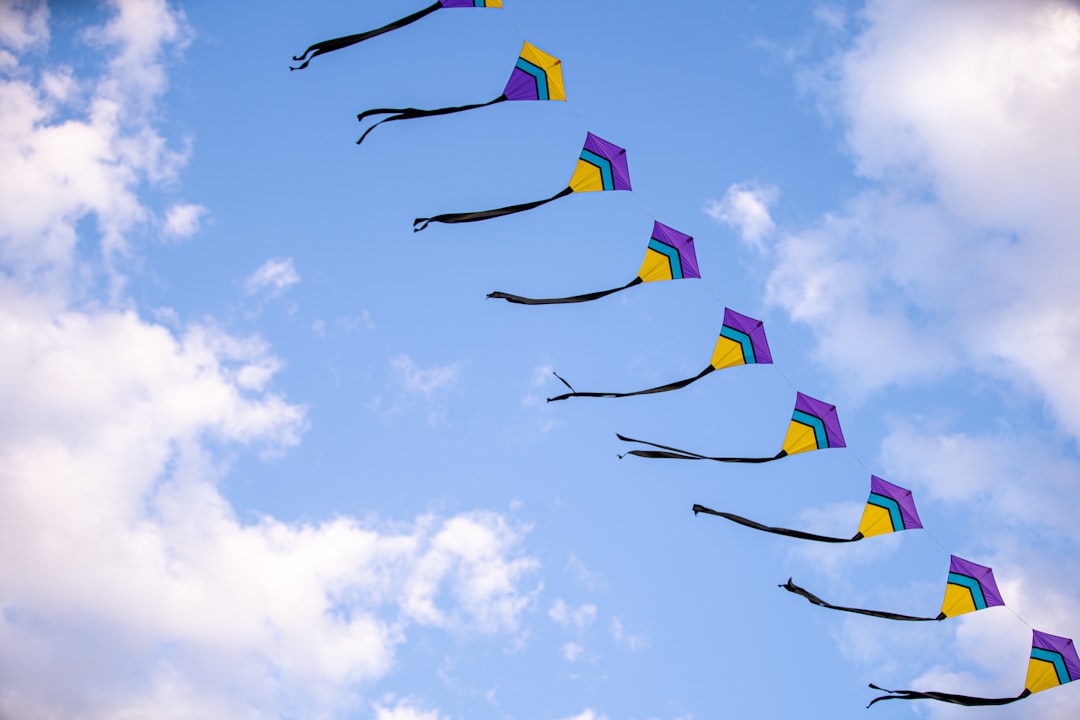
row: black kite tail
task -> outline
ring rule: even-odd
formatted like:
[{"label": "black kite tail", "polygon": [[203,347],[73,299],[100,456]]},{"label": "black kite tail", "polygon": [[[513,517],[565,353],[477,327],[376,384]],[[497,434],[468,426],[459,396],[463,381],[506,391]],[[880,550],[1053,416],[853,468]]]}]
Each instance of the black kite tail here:
[{"label": "black kite tail", "polygon": [[714,371],[714,367],[710,365],[696,376],[667,384],[639,391],[620,393],[598,392],[572,392],[546,399],[549,402],[564,400],[571,397],[599,397],[612,398],[651,394],[679,389],[687,386]]},{"label": "black kite tail", "polygon": [[454,107],[450,107],[428,110],[413,108],[376,108],[365,111],[357,115],[357,119],[362,122],[366,118],[382,114],[389,114],[390,116],[376,122],[363,133],[356,143],[361,144],[370,132],[380,125],[386,122],[417,118],[430,117],[455,113],[488,106],[508,100],[505,95],[501,95],[497,98],[487,102]]},{"label": "black kite tail", "polygon": [[497,291],[487,294],[488,299],[503,299],[515,304],[534,305],[576,303],[592,301],[637,285],[643,282],[640,277],[636,277],[630,283],[617,288],[561,298],[534,299]]},{"label": "black kite tail", "polygon": [[566,196],[573,193],[573,189],[569,186],[547,199],[509,206],[497,209],[484,211],[461,213],[455,213],[439,215],[428,218],[418,218],[414,220],[413,232],[418,232],[426,228],[430,222],[454,223],[474,222],[507,215],[532,209]]},{"label": "black kite tail", "polygon": [[965,706],[993,706],[1009,704],[1025,698],[1032,693],[1027,689],[1023,690],[1018,696],[999,698],[986,698],[939,692],[924,692],[909,690],[889,690],[870,683],[868,687],[890,694],[877,697],[870,701],[867,708],[880,701],[885,700],[901,699],[905,700],[928,699]]},{"label": "black kite tail", "polygon": [[936,617],[921,617],[905,615],[884,611],[869,610],[833,605],[822,600],[808,591],[798,586],[789,578],[788,583],[778,586],[792,593],[802,596],[812,604],[831,609],[852,613],[900,621],[925,622],[943,620],[946,616],[943,612]]},{"label": "black kite tail", "polygon": [[630,455],[647,458],[686,459],[691,460],[707,460],[730,463],[749,463],[754,464],[770,462],[786,457],[788,453],[782,449],[776,456],[759,458],[731,457],[718,457],[706,456],[671,447],[627,437],[617,433],[617,437],[622,441],[642,444],[652,447],[659,448],[659,451],[643,450],[631,450],[624,454],[619,456]]},{"label": "black kite tail", "polygon": [[315,57],[359,43],[366,40],[408,25],[434,12],[442,7],[440,2],[435,2],[434,4],[417,12],[376,29],[362,33],[345,36],[320,42],[312,45],[299,56],[293,56],[293,61],[303,63],[296,67],[290,66],[290,70],[301,70],[306,68]]},{"label": "black kite tail", "polygon": [[850,538],[840,538],[818,535],[790,529],[767,526],[752,520],[726,512],[717,511],[699,504],[694,504],[692,509],[695,515],[702,513],[713,515],[724,518],[741,525],[765,532],[789,537],[820,542],[835,543],[844,543],[857,541],[863,538],[861,532]]}]

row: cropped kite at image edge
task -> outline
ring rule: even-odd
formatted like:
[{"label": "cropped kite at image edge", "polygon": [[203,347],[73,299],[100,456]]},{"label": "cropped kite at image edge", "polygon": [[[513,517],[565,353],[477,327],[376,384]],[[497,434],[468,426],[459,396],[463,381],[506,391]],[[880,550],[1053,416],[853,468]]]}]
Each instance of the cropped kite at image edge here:
[{"label": "cropped kite at image edge", "polygon": [[1080,678],[1080,660],[1071,639],[1033,630],[1032,648],[1024,688],[1020,694],[1014,697],[992,698],[977,697],[936,691],[888,690],[871,683],[869,687],[889,694],[874,698],[867,707],[884,700],[901,699],[905,700],[928,699],[965,706],[992,706],[1009,704],[1025,698],[1035,693],[1065,684]]},{"label": "cropped kite at image edge", "polygon": [[707,460],[732,463],[762,463],[774,461],[795,454],[822,449],[846,447],[835,407],[799,392],[786,437],[779,453],[770,457],[724,457],[706,456],[680,449],[632,438],[617,434],[619,440],[650,446],[659,450],[630,450],[626,454],[638,457],[695,460]]},{"label": "cropped kite at image edge", "polygon": [[631,190],[625,149],[608,142],[591,133],[587,133],[587,137],[574,172],[567,187],[546,199],[484,211],[445,214],[414,220],[414,233],[423,230],[432,222],[449,223],[475,222],[529,210],[577,192],[587,192],[617,190]]},{"label": "cropped kite at image edge", "polygon": [[438,0],[434,4],[412,14],[381,27],[370,31],[341,37],[320,42],[312,45],[299,56],[293,56],[293,61],[303,63],[295,68],[290,66],[290,70],[300,70],[306,68],[314,57],[344,48],[409,25],[442,8],[502,8],[502,0]]},{"label": "cropped kite at image edge", "polygon": [[872,476],[870,494],[856,533],[852,538],[840,538],[820,535],[784,528],[771,527],[731,513],[721,512],[695,503],[692,509],[695,515],[702,513],[721,517],[741,525],[769,533],[818,542],[837,543],[855,542],[869,537],[923,527],[909,490],[894,485],[876,476]]},{"label": "cropped kite at image edge", "polygon": [[361,113],[356,117],[360,122],[377,115],[391,115],[370,126],[357,141],[358,146],[378,126],[386,122],[445,115],[489,106],[506,101],[566,101],[560,60],[525,42],[509,80],[501,95],[489,102],[427,110],[414,108],[374,108]]},{"label": "cropped kite at image edge", "polygon": [[650,394],[680,389],[702,378],[714,371],[739,365],[772,363],[772,358],[761,322],[725,308],[724,322],[709,365],[696,376],[659,386],[639,391],[621,393],[599,392],[576,392],[568,382],[557,374],[554,375],[569,388],[572,392],[547,399],[549,403],[573,397],[600,397],[611,398]]},{"label": "cropped kite at image edge", "polygon": [[900,621],[938,621],[964,614],[1004,604],[990,568],[963,559],[956,556],[951,556],[945,592],[940,613],[935,617],[923,617],[904,615],[890,612],[838,606],[826,602],[792,582],[791,578],[781,588],[803,597],[813,604],[835,610]]},{"label": "cropped kite at image edge", "polygon": [[530,305],[577,303],[595,300],[646,282],[690,278],[700,278],[693,242],[693,238],[654,220],[654,226],[643,263],[636,277],[626,285],[612,289],[567,297],[543,299],[529,298],[498,291],[487,294],[488,298],[503,299],[512,303]]}]

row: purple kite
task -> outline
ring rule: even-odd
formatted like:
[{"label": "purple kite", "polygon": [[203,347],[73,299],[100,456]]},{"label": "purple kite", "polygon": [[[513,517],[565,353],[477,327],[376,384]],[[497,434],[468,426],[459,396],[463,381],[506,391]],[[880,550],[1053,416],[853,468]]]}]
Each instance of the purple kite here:
[{"label": "purple kite", "polygon": [[963,559],[956,556],[951,556],[950,565],[941,612],[936,617],[923,617],[903,615],[890,612],[839,606],[828,603],[795,584],[790,579],[781,588],[803,597],[813,604],[830,609],[900,621],[937,621],[967,613],[1003,605],[1004,604],[990,568]]},{"label": "purple kite", "polygon": [[613,289],[560,298],[538,299],[519,296],[498,291],[488,294],[488,298],[503,299],[513,303],[531,305],[577,303],[595,300],[632,287],[645,282],[689,278],[700,278],[692,237],[658,222],[654,222],[654,226],[643,263],[636,277],[626,285]]},{"label": "purple kite", "polygon": [[414,219],[414,233],[423,230],[432,222],[449,223],[475,222],[529,210],[577,192],[620,190],[631,190],[625,149],[608,142],[591,133],[587,133],[587,137],[574,172],[567,187],[546,199],[485,211],[445,214],[427,218]]},{"label": "purple kite", "polygon": [[914,504],[910,491],[890,483],[876,476],[871,476],[871,490],[857,532],[850,538],[841,538],[819,535],[785,528],[771,527],[731,513],[717,511],[699,504],[692,506],[695,516],[700,513],[721,517],[741,525],[765,532],[806,540],[831,543],[841,543],[854,542],[873,536],[923,527]]},{"label": "purple kite", "polygon": [[630,438],[617,433],[619,440],[650,446],[659,450],[632,450],[625,453],[639,457],[694,460],[707,460],[732,463],[762,463],[774,461],[794,454],[816,450],[842,447],[846,446],[834,406],[815,399],[799,392],[786,437],[779,453],[771,457],[713,457],[654,443]]},{"label": "purple kite", "polygon": [[561,61],[525,42],[503,93],[491,101],[468,105],[427,110],[412,108],[376,108],[359,113],[357,118],[360,122],[377,115],[391,115],[369,126],[357,142],[358,146],[378,126],[386,122],[450,114],[488,106],[507,101],[537,101],[550,100],[565,101],[566,97],[562,78]]},{"label": "purple kite", "polygon": [[573,397],[601,397],[612,398],[659,393],[682,388],[698,380],[714,371],[739,365],[772,363],[772,358],[761,322],[725,308],[724,322],[709,365],[696,376],[649,389],[622,393],[600,392],[578,392],[564,379],[557,374],[554,375],[572,392],[547,399],[549,403]]},{"label": "purple kite", "polygon": [[873,699],[867,707],[884,700],[901,699],[905,700],[928,699],[965,706],[993,706],[1009,704],[1025,698],[1035,693],[1065,684],[1080,678],[1080,659],[1071,639],[1033,630],[1032,647],[1024,689],[1016,697],[987,698],[933,691],[889,690],[870,683],[869,688],[890,693]]}]

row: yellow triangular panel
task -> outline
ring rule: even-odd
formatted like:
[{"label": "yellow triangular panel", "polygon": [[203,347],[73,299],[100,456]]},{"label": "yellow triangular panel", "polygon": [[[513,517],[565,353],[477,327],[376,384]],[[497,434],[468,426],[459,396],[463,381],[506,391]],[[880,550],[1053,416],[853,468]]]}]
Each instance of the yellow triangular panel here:
[{"label": "yellow triangular panel", "polygon": [[714,350],[710,364],[713,368],[718,370],[734,366],[745,364],[742,345],[738,342],[730,339],[724,336],[720,336]]},{"label": "yellow triangular panel", "polygon": [[669,280],[673,279],[670,259],[665,255],[647,247],[645,258],[637,276],[645,282]]},{"label": "yellow triangular panel", "polygon": [[788,455],[816,450],[818,449],[814,429],[804,424],[793,421],[789,424],[789,429],[782,448]]},{"label": "yellow triangular panel", "polygon": [[540,50],[528,42],[524,42],[520,57],[544,70],[547,76],[548,100],[566,101],[565,90],[560,60]]},{"label": "yellow triangular panel", "polygon": [[1033,693],[1056,687],[1060,684],[1058,678],[1056,670],[1053,663],[1033,657],[1029,662],[1027,677],[1025,683],[1025,688]]},{"label": "yellow triangular panel", "polygon": [[604,191],[603,178],[600,169],[590,163],[583,160],[579,159],[576,168],[570,181],[569,185],[574,192]]},{"label": "yellow triangular panel", "polygon": [[870,537],[894,532],[890,512],[885,508],[869,503],[867,503],[857,531],[864,537]]},{"label": "yellow triangular panel", "polygon": [[949,617],[953,617],[971,612],[975,612],[977,609],[972,598],[970,590],[951,583],[946,585],[946,589],[941,612]]}]

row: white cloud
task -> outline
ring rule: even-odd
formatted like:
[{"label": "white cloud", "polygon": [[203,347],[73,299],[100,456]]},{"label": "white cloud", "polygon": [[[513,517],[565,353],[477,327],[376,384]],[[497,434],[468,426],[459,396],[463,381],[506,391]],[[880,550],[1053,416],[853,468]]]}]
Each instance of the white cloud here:
[{"label": "white cloud", "polygon": [[626,649],[632,652],[640,652],[644,650],[648,647],[648,641],[647,637],[641,634],[634,634],[629,631],[620,617],[614,616],[611,621],[610,626],[610,632],[617,645]]},{"label": "white cloud", "polygon": [[608,720],[607,716],[588,707],[587,709],[578,714],[561,718],[561,720]]},{"label": "white cloud", "polygon": [[743,242],[755,248],[760,248],[763,238],[771,232],[775,226],[769,211],[769,206],[775,202],[779,194],[778,190],[772,186],[761,186],[743,183],[731,185],[721,200],[710,200],[706,203],[705,212],[715,220],[737,229]]},{"label": "white cloud", "polygon": [[49,37],[48,21],[49,13],[45,0],[9,0],[0,5],[0,44],[17,51],[22,51],[32,46],[46,44]]},{"label": "white cloud", "polygon": [[204,206],[193,204],[184,204],[178,203],[169,208],[163,223],[163,231],[166,239],[180,240],[195,234],[200,229],[202,221],[208,211]]},{"label": "white cloud", "polygon": [[562,598],[557,598],[548,612],[550,618],[557,624],[569,628],[573,628],[579,631],[585,630],[596,619],[597,607],[592,604],[583,604],[576,608],[570,608]]},{"label": "white cloud", "polygon": [[[464,634],[516,633],[537,592],[531,585],[539,563],[523,551],[524,531],[488,510],[416,518],[408,522],[343,517],[292,523],[265,516],[242,521],[217,486],[229,466],[219,454],[245,446],[278,453],[298,443],[307,427],[306,410],[269,386],[282,365],[262,339],[233,337],[209,322],[184,326],[168,308],[153,313],[169,325],[141,316],[122,294],[123,274],[114,261],[131,251],[129,231],[152,216],[135,190],[173,180],[184,158],[171,150],[152,123],[166,80],[163,54],[188,40],[183,17],[159,0],[116,0],[107,24],[82,35],[108,56],[102,77],[78,78],[68,69],[43,69],[37,86],[22,72],[0,81],[0,372],[0,546],[19,549],[0,562],[0,716],[7,718],[176,718],[331,717],[361,706],[361,692],[390,671],[406,632],[436,627]],[[47,41],[43,4],[5,3],[0,10],[0,41],[18,51]],[[76,234],[91,217],[113,286],[109,302],[88,295],[100,268],[81,258],[75,247],[96,240]],[[439,717],[407,700],[377,710],[396,720]]]},{"label": "white cloud", "polygon": [[[436,709],[426,710],[414,700],[408,699],[400,699],[391,707],[384,704],[378,703],[373,706],[375,713],[375,720],[448,720],[448,716],[444,716]],[[383,702],[390,702],[389,699]]]},{"label": "white cloud", "polygon": [[574,642],[567,642],[561,647],[560,651],[565,660],[569,662],[575,662],[584,654],[584,647]]},{"label": "white cloud", "polygon": [[818,338],[817,357],[840,374],[854,379],[860,392],[938,377],[960,366],[1036,387],[1066,431],[1080,437],[1080,381],[1073,369],[1080,350],[1080,290],[1071,271],[1080,261],[1080,250],[1070,239],[1080,222],[1080,207],[1070,195],[1080,178],[1080,144],[1071,141],[1080,116],[1080,7],[1056,0],[957,2],[874,0],[865,9],[861,34],[835,61],[827,99],[839,109],[858,173],[877,184],[810,229],[784,233],[768,285],[768,299],[813,328]]},{"label": "white cloud", "polygon": [[[141,182],[160,184],[175,178],[186,159],[185,151],[173,151],[153,125],[152,103],[167,88],[162,57],[166,50],[182,45],[188,35],[183,17],[158,0],[113,2],[114,14],[110,22],[88,35],[101,50],[115,53],[102,77],[76,78],[65,68],[46,70],[40,87],[31,83],[27,72],[0,79],[0,160],[0,262],[15,276],[58,293],[78,292],[79,287],[71,285],[78,219],[94,214],[102,251],[114,285],[122,282],[115,270],[116,261],[130,251],[125,234],[152,216],[135,194]],[[17,49],[44,43],[48,37],[45,3],[3,3],[0,19],[0,40]],[[69,105],[77,97],[78,106]]]},{"label": "white cloud", "polygon": [[271,258],[266,261],[249,276],[244,281],[245,292],[251,296],[265,291],[272,297],[279,297],[290,287],[300,282],[300,277],[295,268],[291,257]]},{"label": "white cloud", "polygon": [[390,363],[392,367],[398,371],[404,388],[407,392],[422,395],[426,398],[430,398],[434,393],[450,387],[457,383],[460,370],[460,363],[453,363],[449,365],[426,368],[421,368],[407,355],[402,354],[391,358]]}]

